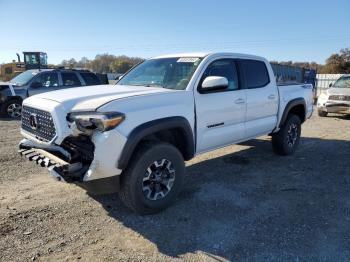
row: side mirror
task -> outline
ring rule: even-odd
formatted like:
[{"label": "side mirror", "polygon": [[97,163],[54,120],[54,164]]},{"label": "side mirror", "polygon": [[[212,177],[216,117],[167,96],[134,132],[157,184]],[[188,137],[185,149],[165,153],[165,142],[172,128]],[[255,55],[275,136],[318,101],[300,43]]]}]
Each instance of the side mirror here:
[{"label": "side mirror", "polygon": [[212,76],[210,76],[205,78],[202,84],[202,91],[207,92],[213,91],[224,90],[228,88],[228,81],[226,77]]},{"label": "side mirror", "polygon": [[333,85],[333,83],[331,83],[330,82],[329,87],[332,87]]},{"label": "side mirror", "polygon": [[121,75],[117,77],[116,80],[120,80],[124,75]]},{"label": "side mirror", "polygon": [[36,81],[30,84],[32,85],[29,85],[33,88],[38,88],[43,86],[41,82]]}]

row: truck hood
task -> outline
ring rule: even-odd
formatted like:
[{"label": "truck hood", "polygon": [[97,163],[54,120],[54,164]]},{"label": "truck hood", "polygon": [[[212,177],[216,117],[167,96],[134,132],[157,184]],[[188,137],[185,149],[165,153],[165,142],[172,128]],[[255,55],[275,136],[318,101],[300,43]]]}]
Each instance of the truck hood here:
[{"label": "truck hood", "polygon": [[43,93],[30,97],[25,101],[32,104],[36,98],[54,101],[63,105],[66,110],[71,111],[82,111],[95,110],[99,107],[105,104],[114,100],[130,97],[144,95],[149,95],[157,93],[170,92],[174,92],[176,91],[167,89],[154,87],[136,86],[114,85],[99,85],[95,86],[87,86],[75,88],[62,89],[62,90]]},{"label": "truck hood", "polygon": [[350,96],[350,88],[329,88],[327,91],[328,95],[345,95]]}]

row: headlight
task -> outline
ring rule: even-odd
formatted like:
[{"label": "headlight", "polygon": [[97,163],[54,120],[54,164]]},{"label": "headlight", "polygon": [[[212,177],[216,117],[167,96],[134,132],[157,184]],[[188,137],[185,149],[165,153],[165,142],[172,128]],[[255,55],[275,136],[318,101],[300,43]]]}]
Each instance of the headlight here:
[{"label": "headlight", "polygon": [[321,100],[328,100],[328,94],[324,93],[321,93],[318,98]]},{"label": "headlight", "polygon": [[121,113],[117,112],[75,112],[68,114],[67,119],[70,122],[75,122],[78,129],[83,132],[87,133],[91,133],[93,130],[97,129],[103,132],[113,129],[117,126],[125,119],[125,115]]}]

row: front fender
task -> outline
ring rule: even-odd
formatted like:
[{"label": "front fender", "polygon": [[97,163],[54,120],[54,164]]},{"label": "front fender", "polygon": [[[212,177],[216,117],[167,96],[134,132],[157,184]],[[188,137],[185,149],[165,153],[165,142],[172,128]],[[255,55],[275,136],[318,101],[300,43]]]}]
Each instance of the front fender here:
[{"label": "front fender", "polygon": [[193,157],[195,152],[195,146],[193,134],[191,127],[189,123],[186,118],[178,116],[174,117],[170,117],[159,119],[153,120],[142,124],[133,129],[128,137],[128,139],[122,151],[121,155],[117,164],[117,167],[122,170],[126,168],[129,161],[135,149],[138,144],[143,138],[147,136],[163,130],[167,130],[175,128],[180,128],[182,132],[184,132],[185,141],[182,142],[186,145],[186,150],[185,159],[189,159]]}]

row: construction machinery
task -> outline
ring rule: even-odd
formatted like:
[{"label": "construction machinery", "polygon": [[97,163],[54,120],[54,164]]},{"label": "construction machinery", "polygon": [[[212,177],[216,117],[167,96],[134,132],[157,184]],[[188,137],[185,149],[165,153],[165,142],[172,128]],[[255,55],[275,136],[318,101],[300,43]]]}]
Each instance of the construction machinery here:
[{"label": "construction machinery", "polygon": [[0,73],[0,77],[3,81],[7,81],[11,79],[20,73],[24,72],[25,70],[34,69],[46,69],[47,67],[47,54],[44,52],[23,52],[23,56],[24,56],[23,62],[21,62],[21,59],[19,54],[17,52],[17,61],[13,59],[12,63],[8,63],[1,65]]}]

